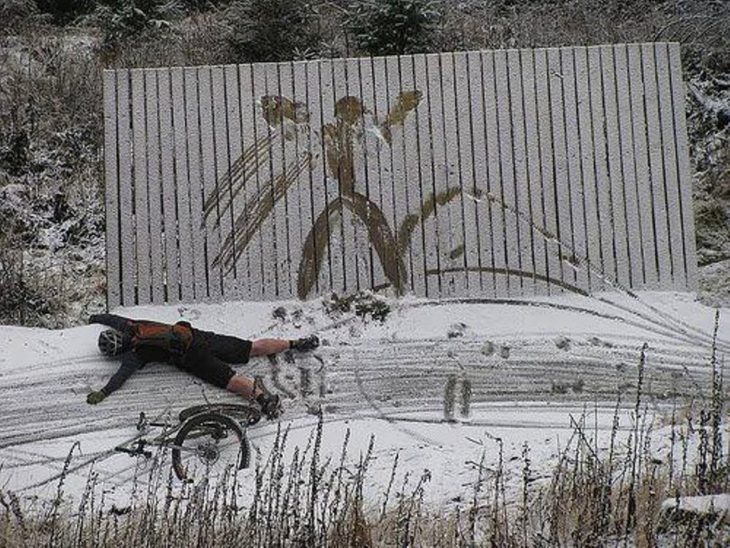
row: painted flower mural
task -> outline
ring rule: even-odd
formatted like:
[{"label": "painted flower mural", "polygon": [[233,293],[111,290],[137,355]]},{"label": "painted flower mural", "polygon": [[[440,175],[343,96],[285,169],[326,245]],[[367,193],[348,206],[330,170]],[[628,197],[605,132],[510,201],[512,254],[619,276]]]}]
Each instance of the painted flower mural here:
[{"label": "painted flower mural", "polygon": [[[461,193],[457,187],[423,201],[419,214],[407,214],[398,228],[391,227],[381,208],[367,196],[356,190],[355,142],[366,138],[364,127],[373,132],[388,146],[392,144],[393,128],[402,125],[420,103],[422,96],[420,90],[401,92],[383,120],[378,121],[358,97],[344,96],[335,102],[333,118],[316,133],[323,141],[326,166],[327,184],[337,184],[338,197],[322,205],[304,241],[297,277],[297,294],[301,299],[310,295],[320,270],[330,234],[328,229],[331,219],[348,209],[366,228],[369,242],[380,261],[386,278],[397,293],[402,294],[406,287],[406,268],[404,256],[419,221],[433,214],[437,203],[445,204]],[[271,215],[276,203],[284,198],[298,177],[312,166],[317,157],[310,150],[298,156],[293,165],[280,170],[271,180],[246,197],[240,214],[234,221],[232,231],[227,235],[213,264],[230,272],[266,219]],[[247,181],[254,176],[274,145],[275,133],[270,133],[246,148],[205,201],[204,212],[206,222],[226,212],[239,197]],[[308,129],[312,121],[305,105],[281,96],[262,96],[259,101],[260,113],[270,128],[279,129],[284,139],[293,140],[298,129]]]}]

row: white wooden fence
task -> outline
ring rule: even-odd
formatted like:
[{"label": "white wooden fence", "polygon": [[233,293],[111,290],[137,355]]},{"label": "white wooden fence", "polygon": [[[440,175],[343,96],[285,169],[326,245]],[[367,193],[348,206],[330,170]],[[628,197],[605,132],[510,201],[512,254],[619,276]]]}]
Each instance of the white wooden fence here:
[{"label": "white wooden fence", "polygon": [[686,290],[696,287],[694,227],[679,48],[677,44],[649,44],[474,52],[251,65],[119,70],[104,72],[108,306],[187,301],[299,298],[388,286],[428,297],[504,297],[572,291],[596,292],[617,284],[633,289]]}]

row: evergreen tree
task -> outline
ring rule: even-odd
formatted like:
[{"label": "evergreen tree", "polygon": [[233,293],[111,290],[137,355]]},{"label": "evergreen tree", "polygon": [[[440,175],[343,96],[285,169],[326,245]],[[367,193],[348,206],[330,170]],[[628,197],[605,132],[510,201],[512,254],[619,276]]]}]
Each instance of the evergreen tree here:
[{"label": "evergreen tree", "polygon": [[349,27],[360,49],[372,55],[389,55],[425,52],[431,49],[438,21],[440,17],[434,1],[428,0],[360,0],[355,3],[350,19]]},{"label": "evergreen tree", "polygon": [[245,0],[233,3],[228,11],[228,22],[231,27],[231,33],[228,38],[228,43],[237,61],[250,62],[273,62],[290,60],[301,57],[308,51],[318,47],[318,36],[313,27],[316,13],[310,2],[303,0]]}]

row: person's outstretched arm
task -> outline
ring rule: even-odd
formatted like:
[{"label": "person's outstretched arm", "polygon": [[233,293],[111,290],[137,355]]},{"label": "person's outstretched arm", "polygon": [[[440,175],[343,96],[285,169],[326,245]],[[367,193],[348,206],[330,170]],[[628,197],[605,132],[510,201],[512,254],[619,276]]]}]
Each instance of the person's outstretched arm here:
[{"label": "person's outstretched arm", "polygon": [[131,328],[130,324],[131,320],[117,315],[104,313],[105,314],[95,314],[90,316],[89,323],[96,323],[108,326],[121,332],[126,332]]},{"label": "person's outstretched arm", "polygon": [[134,351],[128,351],[122,355],[122,361],[118,370],[101,390],[92,392],[87,397],[87,403],[92,404],[96,404],[100,402],[123,385],[130,376],[141,367],[145,364]]}]

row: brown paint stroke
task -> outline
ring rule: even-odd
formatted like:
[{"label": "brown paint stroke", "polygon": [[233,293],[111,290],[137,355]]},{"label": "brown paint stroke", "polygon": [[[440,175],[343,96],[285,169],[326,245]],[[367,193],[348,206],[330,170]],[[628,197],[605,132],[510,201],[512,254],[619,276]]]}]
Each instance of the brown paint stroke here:
[{"label": "brown paint stroke", "polygon": [[213,262],[213,266],[223,265],[228,274],[254,236],[271,213],[275,204],[283,197],[302,172],[311,165],[312,154],[308,154],[296,162],[294,169],[289,172],[285,171],[272,180],[270,185],[266,185],[258,190],[254,196],[244,204],[241,215],[235,220],[233,232],[229,234],[224,242],[218,255]]},{"label": "brown paint stroke", "polygon": [[423,222],[436,212],[436,204],[443,206],[445,205],[460,195],[461,191],[460,187],[452,186],[438,194],[431,193],[429,197],[422,203],[420,214],[409,214],[403,221],[398,231],[398,240],[400,247],[400,253],[403,254],[406,248],[405,242],[411,243],[412,238],[412,234],[419,223],[419,219]]},{"label": "brown paint stroke", "polygon": [[487,267],[470,267],[466,268],[431,269],[426,271],[426,275],[439,275],[445,273],[482,272],[499,274],[529,278],[533,278],[547,283],[550,285],[559,287],[583,296],[588,296],[588,292],[575,286],[566,283],[534,272],[529,272],[515,269]]},{"label": "brown paint stroke", "polygon": [[299,268],[298,283],[298,297],[305,300],[314,285],[321,267],[325,248],[329,238],[327,228],[329,216],[336,214],[346,207],[364,223],[368,230],[370,240],[381,261],[386,277],[399,295],[404,292],[406,280],[406,274],[404,262],[398,250],[397,244],[384,215],[377,205],[361,194],[357,193],[352,195],[342,195],[329,204],[319,215],[306,239]]},{"label": "brown paint stroke", "polygon": [[343,200],[352,200],[351,209],[368,228],[369,238],[381,261],[385,275],[393,284],[398,294],[402,294],[405,288],[406,280],[406,270],[402,255],[399,251],[397,243],[384,215],[377,205],[361,194],[355,194],[351,196],[343,196]]},{"label": "brown paint stroke", "polygon": [[405,92],[400,93],[396,103],[391,109],[386,118],[380,125],[380,131],[387,143],[391,145],[392,139],[392,135],[391,128],[398,125],[403,126],[408,114],[417,107],[420,102],[423,95],[421,91],[417,90]]},{"label": "brown paint stroke", "polygon": [[315,283],[320,272],[326,246],[329,239],[328,222],[330,216],[335,214],[342,209],[342,202],[340,198],[336,198],[326,206],[324,210],[319,214],[312,228],[307,235],[303,248],[298,273],[297,291],[300,299],[305,300]]},{"label": "brown paint stroke", "polygon": [[407,248],[406,244],[410,245],[413,232],[419,224],[420,218],[419,214],[408,214],[402,222],[398,232],[398,240],[401,254],[404,254]]},{"label": "brown paint stroke", "polygon": [[[454,249],[449,253],[449,257],[452,261],[464,255],[465,249],[465,245],[462,244]],[[459,269],[460,272],[463,269]]]},{"label": "brown paint stroke", "polygon": [[443,206],[461,194],[461,187],[453,186],[448,188],[444,191],[438,194],[431,194],[428,199],[423,202],[421,209],[421,216],[424,220],[436,212],[436,204]]},{"label": "brown paint stroke", "polygon": [[354,154],[353,143],[361,134],[360,123],[365,111],[362,103],[357,97],[347,96],[337,100],[335,107],[335,122],[324,124],[323,129],[328,172],[332,178],[337,179],[341,193],[354,193]]},{"label": "brown paint stroke", "polygon": [[[221,205],[220,216],[231,207],[233,201],[244,187],[245,181],[255,174],[273,144],[274,136],[267,136],[258,139],[243,151],[242,155],[234,162],[229,171],[219,179],[216,186],[205,200],[203,205],[204,221],[216,210],[216,205]],[[214,227],[219,224],[220,218],[216,218]]]},{"label": "brown paint stroke", "polygon": [[295,102],[288,98],[283,96],[276,96],[269,95],[260,97],[260,103],[263,117],[271,127],[275,127],[281,124],[287,119],[297,124],[308,122],[310,117],[306,104],[299,102]]}]

